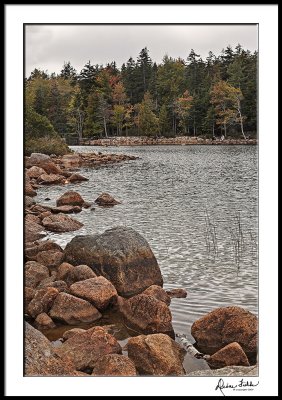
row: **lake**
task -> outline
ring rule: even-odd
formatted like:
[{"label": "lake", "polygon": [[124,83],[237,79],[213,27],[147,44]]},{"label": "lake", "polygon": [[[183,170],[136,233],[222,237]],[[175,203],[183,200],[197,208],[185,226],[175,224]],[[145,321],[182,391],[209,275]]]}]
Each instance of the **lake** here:
[{"label": "lake", "polygon": [[[103,192],[107,192],[123,203],[111,208],[105,208],[94,206],[95,210],[86,209],[73,217],[85,223],[79,231],[59,234],[49,233],[47,237],[53,239],[63,247],[77,234],[97,234],[115,226],[127,226],[133,228],[146,238],[156,256],[163,275],[165,288],[185,288],[189,295],[184,299],[173,299],[170,307],[173,315],[174,332],[186,334],[189,340],[194,341],[190,334],[191,325],[197,318],[218,307],[233,305],[241,306],[257,315],[258,308],[258,146],[222,146],[199,145],[169,146],[158,146],[121,147],[73,146],[73,150],[79,152],[121,153],[141,157],[136,160],[95,168],[81,168],[80,173],[87,177],[90,181],[64,186],[55,186],[43,187],[38,190],[37,202],[48,205],[54,205],[57,198],[67,190],[77,190],[86,201],[92,202]],[[48,196],[50,201],[43,201]]]}]

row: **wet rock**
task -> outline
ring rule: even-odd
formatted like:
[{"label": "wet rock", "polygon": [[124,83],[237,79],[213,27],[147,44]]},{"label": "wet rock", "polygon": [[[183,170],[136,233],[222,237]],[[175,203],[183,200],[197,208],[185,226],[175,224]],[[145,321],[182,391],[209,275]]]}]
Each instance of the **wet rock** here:
[{"label": "wet rock", "polygon": [[132,228],[118,227],[106,231],[101,235],[76,236],[67,245],[64,252],[66,261],[74,265],[85,264],[91,267],[97,275],[101,275],[112,282],[119,294],[126,297],[142,292],[148,287],[155,284],[156,285],[162,286],[163,282],[161,272],[156,259],[147,241]]},{"label": "wet rock", "polygon": [[72,183],[86,181],[90,180],[89,179],[79,174],[75,173],[71,175],[68,179],[69,182]]},{"label": "wet rock", "polygon": [[69,191],[65,193],[56,201],[56,206],[58,207],[67,205],[78,206],[83,206],[84,202],[84,201],[80,194],[74,191]]},{"label": "wet rock", "polygon": [[33,166],[27,170],[26,175],[30,178],[34,178],[36,179],[40,176],[44,174],[46,174],[45,170],[41,168],[36,166]]},{"label": "wet rock", "polygon": [[226,366],[234,366],[232,365],[241,366],[248,366],[250,365],[247,357],[241,346],[238,343],[234,342],[229,344],[215,353],[209,358],[208,363],[212,368],[222,368]]},{"label": "wet rock", "polygon": [[128,356],[134,363],[138,371],[141,375],[164,376],[180,376],[185,374],[185,371],[182,365],[185,353],[179,344],[166,335],[164,334],[155,334],[151,335],[142,335],[128,339]]},{"label": "wet rock", "polygon": [[106,193],[102,193],[95,201],[99,206],[103,206],[107,207],[116,205],[121,203],[113,198],[110,194]]},{"label": "wet rock", "polygon": [[137,375],[135,366],[133,362],[127,357],[123,355],[117,354],[109,354],[99,358],[96,362],[93,370],[91,375],[96,376],[135,376]]},{"label": "wet rock", "polygon": [[82,208],[79,206],[70,206],[66,205],[64,206],[54,207],[50,210],[54,213],[67,213],[65,214],[72,213],[78,213],[82,211]]},{"label": "wet rock", "polygon": [[170,305],[171,299],[170,301],[170,297],[162,287],[156,285],[152,285],[142,293],[153,297],[163,302],[168,305]]},{"label": "wet rock", "polygon": [[45,279],[49,277],[49,271],[47,267],[41,264],[34,261],[27,261],[25,265],[25,286],[32,288],[34,288],[44,279]]},{"label": "wet rock", "polygon": [[35,326],[36,328],[41,330],[46,329],[51,329],[55,327],[56,326],[52,319],[45,313],[42,313],[38,314],[35,320]]},{"label": "wet rock", "polygon": [[44,232],[44,228],[40,225],[34,222],[28,221],[25,224],[25,241],[28,242],[33,242],[46,236],[46,233]]},{"label": "wet rock", "polygon": [[179,288],[174,289],[166,290],[166,292],[170,297],[171,298],[186,298],[187,296],[187,291],[185,289]]},{"label": "wet rock", "polygon": [[34,199],[33,198],[29,196],[25,196],[25,207],[28,208],[35,204],[36,203]]},{"label": "wet rock", "polygon": [[36,260],[40,263],[47,266],[49,268],[55,268],[61,264],[63,259],[63,253],[59,251],[49,250],[45,250],[47,251],[42,251],[37,253]]},{"label": "wet rock", "polygon": [[42,221],[43,226],[47,229],[53,232],[65,232],[74,231],[80,229],[83,225],[82,223],[67,216],[68,215],[61,214],[57,214],[55,215],[51,215],[47,217],[45,217]]},{"label": "wet rock", "polygon": [[43,173],[37,180],[37,182],[40,184],[48,185],[49,184],[57,184],[64,183],[65,179],[65,178],[60,175],[53,174],[49,174]]},{"label": "wet rock", "polygon": [[24,364],[24,376],[75,376],[76,372],[73,364],[70,359],[66,357],[64,358],[54,354],[51,344],[47,338],[39,331],[34,328],[29,324],[25,322],[25,341]]},{"label": "wet rock", "polygon": [[85,332],[85,329],[79,328],[75,328],[68,330],[64,332],[63,336],[63,340],[65,341],[69,339],[78,333],[82,333]]},{"label": "wet rock", "polygon": [[244,366],[229,366],[227,367],[226,367],[214,370],[206,370],[194,371],[187,374],[186,376],[205,376],[203,377],[210,376],[217,376],[221,377],[228,376],[242,377],[249,376],[258,376],[258,367],[256,366],[252,366],[248,367]]},{"label": "wet rock", "polygon": [[175,335],[172,325],[172,316],[169,307],[163,302],[151,296],[144,294],[139,294],[127,300],[118,297],[118,303],[119,309],[123,316],[126,324],[129,328],[141,333],[164,333],[170,336],[174,339]]},{"label": "wet rock", "polygon": [[94,368],[97,360],[101,357],[107,354],[118,353],[122,353],[121,347],[115,338],[109,334],[101,327],[93,327],[81,333],[78,333],[65,341],[57,351],[62,356],[68,356],[72,359],[77,370],[83,370],[87,368]]},{"label": "wet rock", "polygon": [[63,292],[58,294],[50,311],[49,314],[51,318],[62,321],[70,325],[74,325],[80,322],[84,322],[88,323],[93,322],[100,318],[102,316],[98,310],[94,306],[88,302],[84,300]]},{"label": "wet rock", "polygon": [[48,312],[52,306],[54,301],[59,293],[57,289],[49,287],[46,288],[37,290],[33,298],[29,304],[27,310],[28,314],[34,318],[36,318],[39,314]]},{"label": "wet rock", "polygon": [[70,286],[70,293],[78,297],[80,297],[92,303],[96,308],[100,310],[104,310],[117,299],[117,292],[114,286],[105,277],[100,276],[98,277],[92,278],[81,281],[75,283]]},{"label": "wet rock", "polygon": [[202,348],[212,348],[213,352],[221,348],[225,345],[234,342],[239,343],[247,355],[257,352],[257,339],[258,321],[256,316],[250,312],[240,307],[229,306],[231,307],[226,307],[218,308],[194,322],[191,328],[191,332],[196,341],[198,346]]}]

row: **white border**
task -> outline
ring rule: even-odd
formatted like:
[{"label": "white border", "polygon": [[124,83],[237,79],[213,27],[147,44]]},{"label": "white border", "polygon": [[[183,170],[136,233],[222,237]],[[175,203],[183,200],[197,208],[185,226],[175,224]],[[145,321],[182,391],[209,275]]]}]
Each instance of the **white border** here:
[{"label": "white border", "polygon": [[[22,356],[23,352],[22,339],[22,274],[23,259],[22,236],[23,224],[22,205],[23,143],[22,136],[23,126],[22,122],[23,32],[23,23],[77,22],[82,23],[119,23],[259,23],[259,49],[260,53],[259,80],[260,91],[259,102],[260,113],[259,120],[259,162],[260,184],[259,191],[260,251],[259,255],[260,271],[259,277],[260,281],[259,311],[260,321],[260,363],[259,386],[248,395],[277,395],[278,385],[277,355],[278,335],[277,249],[278,165],[277,147],[278,137],[278,6],[257,5],[253,6],[192,6],[188,5],[170,6],[96,6],[53,6],[5,5],[6,15],[6,53],[5,57],[6,75],[6,128],[5,132],[6,180],[6,261],[5,265],[6,315],[5,328],[6,348],[6,396],[46,395],[97,396],[163,395],[167,396],[218,395],[214,389],[217,382],[217,378],[109,378],[105,377],[92,379],[55,377],[51,378],[23,378],[22,373]],[[228,382],[232,383],[233,379],[229,378]]]}]

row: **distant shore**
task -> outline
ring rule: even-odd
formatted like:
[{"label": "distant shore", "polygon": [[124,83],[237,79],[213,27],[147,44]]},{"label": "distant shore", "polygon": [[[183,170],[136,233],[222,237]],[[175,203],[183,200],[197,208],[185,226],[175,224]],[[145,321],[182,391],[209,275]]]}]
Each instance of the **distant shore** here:
[{"label": "distant shore", "polygon": [[114,137],[99,139],[93,139],[85,140],[80,145],[103,146],[132,146],[155,145],[256,145],[259,141],[256,139],[240,139],[228,138],[223,140],[219,139],[206,139],[199,137],[194,137],[180,136],[173,138],[166,138],[162,137],[158,138],[140,137]]}]

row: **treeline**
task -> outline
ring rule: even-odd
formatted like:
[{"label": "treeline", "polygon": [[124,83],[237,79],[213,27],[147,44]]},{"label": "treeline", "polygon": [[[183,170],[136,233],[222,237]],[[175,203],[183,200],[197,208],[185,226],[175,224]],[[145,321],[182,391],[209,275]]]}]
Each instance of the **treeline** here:
[{"label": "treeline", "polygon": [[234,50],[229,46],[216,57],[211,51],[205,61],[192,49],[186,60],[180,58],[174,59],[166,55],[160,64],[153,63],[145,46],[135,61],[132,57],[119,69],[114,61],[106,65],[92,65],[89,60],[79,74],[69,62],[65,62],[60,74],[49,74],[36,68],[25,81],[26,136],[33,137],[52,136],[56,132],[61,135],[75,132],[78,137],[83,138],[129,135],[156,136],[169,136],[184,135],[213,137],[214,136],[252,136],[256,134],[257,126],[257,52],[252,53],[244,49],[238,44]]}]

